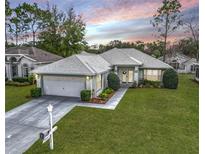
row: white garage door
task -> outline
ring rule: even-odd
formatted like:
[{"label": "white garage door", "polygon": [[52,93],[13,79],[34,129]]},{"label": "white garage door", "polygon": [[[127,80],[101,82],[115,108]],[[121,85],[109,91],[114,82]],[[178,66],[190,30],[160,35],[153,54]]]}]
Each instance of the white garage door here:
[{"label": "white garage door", "polygon": [[83,77],[76,77],[58,76],[43,76],[43,80],[44,92],[45,95],[52,95],[63,96],[80,97],[80,91],[84,89],[85,89],[85,78]]}]

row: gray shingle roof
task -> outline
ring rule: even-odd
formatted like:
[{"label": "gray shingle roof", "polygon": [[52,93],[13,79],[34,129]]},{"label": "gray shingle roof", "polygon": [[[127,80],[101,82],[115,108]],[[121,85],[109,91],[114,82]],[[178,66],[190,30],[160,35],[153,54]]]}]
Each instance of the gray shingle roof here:
[{"label": "gray shingle roof", "polygon": [[104,60],[104,59],[97,55],[93,55],[87,54],[88,55],[81,54],[77,54],[79,55],[74,55],[63,59],[58,61],[51,64],[46,65],[33,70],[34,73],[41,74],[54,74],[81,75],[93,75],[108,71],[110,68],[110,64]]},{"label": "gray shingle roof", "polygon": [[116,65],[137,65],[143,68],[172,68],[169,65],[140,51],[131,48],[127,49],[120,49],[114,48],[100,55],[92,54],[87,53],[83,52],[80,54],[74,55],[70,57],[68,57],[48,65],[42,66],[34,70],[33,72],[39,74],[53,74],[72,75],[92,75],[99,74],[105,72],[106,72],[111,69],[111,66]]},{"label": "gray shingle roof", "polygon": [[114,65],[141,65],[141,63],[139,62],[137,62],[128,55],[123,52],[121,52],[122,50],[120,49],[114,48],[112,49],[107,51],[99,55],[101,56],[107,61],[111,64]]},{"label": "gray shingle roof", "polygon": [[143,63],[141,67],[144,68],[164,68],[164,69],[168,68],[172,68],[171,66],[151,56],[140,51],[133,48],[126,48],[122,49],[117,49],[124,53],[138,60]]},{"label": "gray shingle roof", "polygon": [[8,54],[24,54],[24,55],[33,59],[37,61],[38,62],[51,62],[59,60],[63,58],[63,57],[53,54],[49,52],[47,52],[41,49],[34,47],[13,47],[6,49],[5,53]]}]

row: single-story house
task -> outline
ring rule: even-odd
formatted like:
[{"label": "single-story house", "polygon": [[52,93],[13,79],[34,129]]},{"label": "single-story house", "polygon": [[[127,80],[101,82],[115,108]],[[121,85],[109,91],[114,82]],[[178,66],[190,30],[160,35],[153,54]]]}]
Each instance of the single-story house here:
[{"label": "single-story house", "polygon": [[43,95],[54,95],[65,96],[80,97],[81,90],[86,89],[90,89],[92,92],[92,96],[94,97],[100,94],[103,89],[107,87],[107,75],[112,71],[116,73],[119,76],[121,84],[132,84],[134,81],[138,84],[140,80],[145,80],[143,79],[158,81],[162,79],[163,72],[167,69],[172,67],[169,65],[140,51],[132,48],[126,48],[122,49],[114,48],[101,54],[92,54],[84,52],[68,57],[48,65],[40,67],[32,71],[33,73],[37,74],[37,86],[41,87]]},{"label": "single-story house", "polygon": [[[166,63],[170,65],[179,73],[195,73],[195,69],[197,61],[196,58],[192,58],[185,55],[181,53],[174,53],[176,54],[166,55],[165,60]],[[164,58],[162,57],[158,58],[161,60]]]},{"label": "single-story house", "polygon": [[10,80],[12,80],[13,77],[28,77],[30,71],[41,66],[54,62],[63,58],[63,57],[53,54],[49,52],[44,51],[44,50],[33,47],[10,47],[12,48],[7,48],[5,52],[5,77],[9,79]]}]

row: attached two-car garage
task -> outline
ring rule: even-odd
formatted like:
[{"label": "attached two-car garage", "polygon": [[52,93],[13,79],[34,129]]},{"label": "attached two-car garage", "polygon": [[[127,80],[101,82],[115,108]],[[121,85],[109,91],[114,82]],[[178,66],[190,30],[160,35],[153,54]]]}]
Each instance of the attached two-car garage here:
[{"label": "attached two-car garage", "polygon": [[50,95],[63,96],[76,97],[80,97],[80,94],[81,90],[85,89],[85,77],[75,76],[60,76],[48,75],[44,75],[42,79],[43,85],[43,91],[44,95]]}]

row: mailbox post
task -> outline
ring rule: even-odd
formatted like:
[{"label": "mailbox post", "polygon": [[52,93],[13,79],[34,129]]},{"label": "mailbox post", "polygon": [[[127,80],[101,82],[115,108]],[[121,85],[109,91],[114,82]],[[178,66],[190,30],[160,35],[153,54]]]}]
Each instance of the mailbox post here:
[{"label": "mailbox post", "polygon": [[50,148],[52,151],[54,147],[53,146],[53,132],[52,128],[53,130],[52,126],[53,128],[52,114],[53,107],[50,103],[48,107],[47,107],[49,114],[49,122],[51,134],[50,135]]},{"label": "mailbox post", "polygon": [[53,107],[50,103],[49,106],[47,108],[49,115],[49,129],[46,130],[40,133],[40,137],[43,141],[43,143],[44,143],[49,140],[50,149],[52,150],[54,149],[53,136],[54,131],[58,130],[57,129],[57,126],[53,127],[53,123],[52,114]]}]

